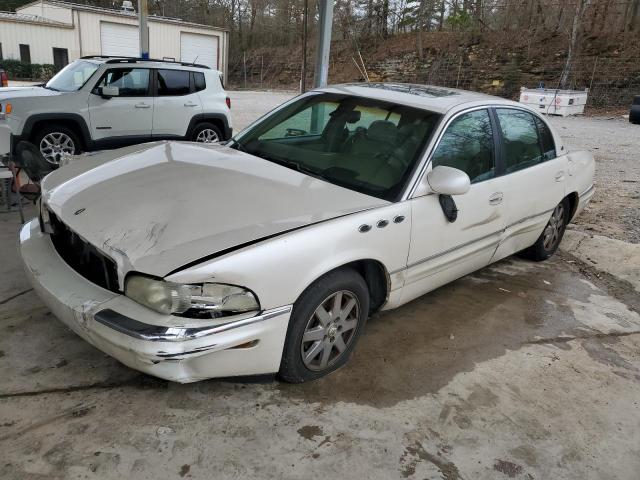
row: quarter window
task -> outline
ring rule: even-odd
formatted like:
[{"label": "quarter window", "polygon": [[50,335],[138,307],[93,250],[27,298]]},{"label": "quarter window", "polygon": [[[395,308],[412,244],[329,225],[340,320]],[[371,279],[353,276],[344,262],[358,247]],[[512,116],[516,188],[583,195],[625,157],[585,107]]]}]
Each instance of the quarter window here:
[{"label": "quarter window", "polygon": [[178,96],[190,94],[190,71],[174,70],[157,70],[158,86],[158,96]]},{"label": "quarter window", "polygon": [[551,132],[546,124],[538,117],[534,117],[538,130],[543,151],[544,156],[544,160],[549,160],[555,158],[557,154],[556,152],[555,145]]},{"label": "quarter window", "polygon": [[206,85],[205,78],[204,74],[200,72],[192,72],[194,79],[195,90],[196,92],[201,91],[206,89]]},{"label": "quarter window", "polygon": [[505,166],[505,173],[510,173],[530,167],[540,163],[545,159],[542,151],[541,144],[538,134],[538,129],[533,115],[525,111],[510,109],[498,109],[496,110],[502,134]]},{"label": "quarter window", "polygon": [[432,158],[432,166],[447,166],[459,169],[467,173],[472,183],[475,183],[495,177],[495,152],[492,127],[489,112],[484,109],[464,114],[456,118],[449,126],[445,132]]},{"label": "quarter window", "polygon": [[96,88],[108,86],[119,87],[119,96],[124,97],[130,97],[145,96],[148,94],[149,80],[149,69],[114,69],[107,71],[99,82]]}]

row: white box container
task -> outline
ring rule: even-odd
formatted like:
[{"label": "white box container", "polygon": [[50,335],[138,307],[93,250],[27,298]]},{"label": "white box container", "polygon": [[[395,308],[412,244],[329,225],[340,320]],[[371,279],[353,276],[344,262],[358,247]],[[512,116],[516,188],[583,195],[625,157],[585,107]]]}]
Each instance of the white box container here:
[{"label": "white box container", "polygon": [[544,114],[566,116],[583,114],[587,100],[588,92],[588,88],[583,91],[575,90],[543,89],[529,89],[522,87],[519,101],[540,112]]}]

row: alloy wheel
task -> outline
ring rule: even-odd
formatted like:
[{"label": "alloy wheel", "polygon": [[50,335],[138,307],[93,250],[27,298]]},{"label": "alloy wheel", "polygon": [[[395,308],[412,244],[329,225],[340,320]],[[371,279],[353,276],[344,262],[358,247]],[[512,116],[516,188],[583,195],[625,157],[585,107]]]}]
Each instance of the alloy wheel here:
[{"label": "alloy wheel", "polygon": [[307,323],[302,337],[301,348],[301,354],[304,365],[309,369],[315,371],[322,371],[334,364],[346,352],[356,333],[361,314],[360,304],[357,297],[350,291],[343,290],[332,294],[323,301],[316,309]]},{"label": "alloy wheel", "polygon": [[550,251],[554,249],[560,240],[563,229],[565,225],[565,209],[563,204],[561,202],[554,210],[547,226],[544,231],[543,244],[545,250]]},{"label": "alloy wheel", "polygon": [[41,141],[39,147],[41,153],[48,162],[55,164],[59,164],[63,155],[71,155],[75,153],[75,145],[73,139],[65,133],[59,132],[51,132],[44,136]]},{"label": "alloy wheel", "polygon": [[196,138],[196,142],[205,143],[214,143],[220,140],[218,135],[216,131],[212,129],[206,128],[199,132]]}]

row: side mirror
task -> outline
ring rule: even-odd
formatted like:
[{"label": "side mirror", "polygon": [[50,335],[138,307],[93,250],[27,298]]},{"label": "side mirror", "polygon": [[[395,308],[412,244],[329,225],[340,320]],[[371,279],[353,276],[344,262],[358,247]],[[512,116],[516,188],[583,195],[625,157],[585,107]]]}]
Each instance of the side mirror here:
[{"label": "side mirror", "polygon": [[98,91],[101,97],[108,99],[108,98],[115,97],[119,96],[119,87],[111,86],[107,86],[103,87],[99,87]]},{"label": "side mirror", "polygon": [[443,195],[461,195],[467,193],[470,188],[470,180],[468,175],[464,172],[455,168],[444,166],[436,166],[426,175],[426,180],[431,191]]}]

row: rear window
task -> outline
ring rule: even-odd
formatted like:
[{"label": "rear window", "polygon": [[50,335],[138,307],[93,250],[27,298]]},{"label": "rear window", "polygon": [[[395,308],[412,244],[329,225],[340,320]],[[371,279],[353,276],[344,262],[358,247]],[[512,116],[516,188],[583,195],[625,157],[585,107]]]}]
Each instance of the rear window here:
[{"label": "rear window", "polygon": [[190,93],[190,72],[179,70],[157,70],[158,96],[175,96],[186,95]]},{"label": "rear window", "polygon": [[203,73],[201,72],[192,72],[194,77],[195,92],[196,91],[201,91],[205,89],[206,87],[205,77]]}]

